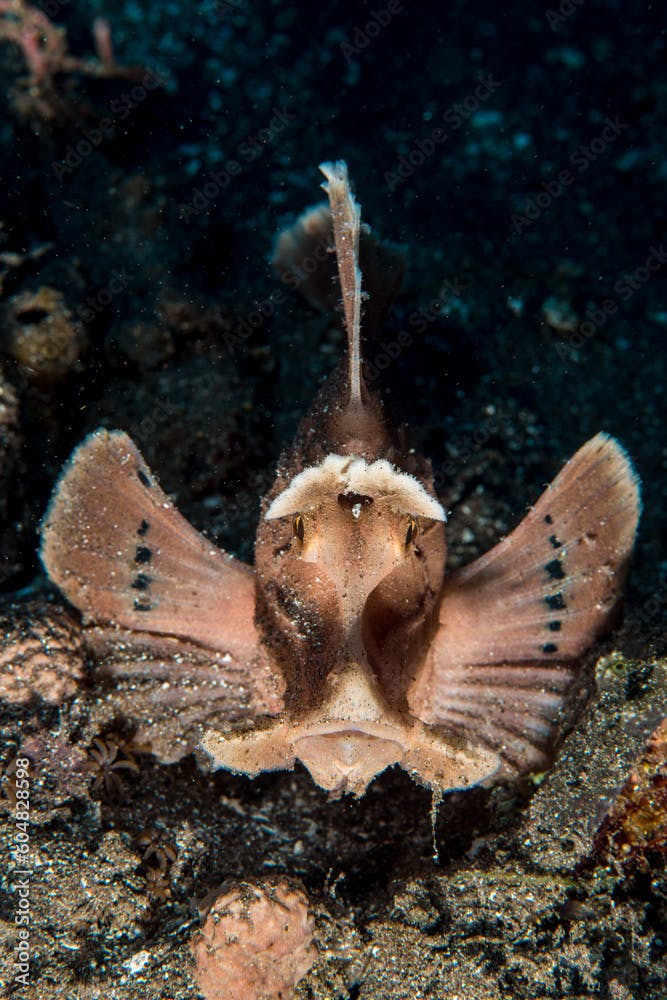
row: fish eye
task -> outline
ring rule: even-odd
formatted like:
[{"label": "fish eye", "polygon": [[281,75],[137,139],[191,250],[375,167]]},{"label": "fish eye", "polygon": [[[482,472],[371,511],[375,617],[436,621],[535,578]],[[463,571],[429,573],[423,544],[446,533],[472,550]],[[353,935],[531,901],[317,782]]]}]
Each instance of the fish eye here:
[{"label": "fish eye", "polygon": [[304,522],[302,516],[299,514],[297,514],[293,522],[293,532],[294,536],[298,538],[302,543],[304,539]]},{"label": "fish eye", "polygon": [[418,525],[416,519],[410,515],[407,517],[407,525],[405,539],[405,543],[406,547],[414,541],[418,533]]}]

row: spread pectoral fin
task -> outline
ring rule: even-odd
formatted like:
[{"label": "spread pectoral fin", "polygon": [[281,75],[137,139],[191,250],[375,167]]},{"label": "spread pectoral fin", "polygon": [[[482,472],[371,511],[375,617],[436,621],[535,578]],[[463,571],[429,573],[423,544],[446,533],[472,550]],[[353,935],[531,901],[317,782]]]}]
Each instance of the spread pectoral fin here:
[{"label": "spread pectoral fin", "polygon": [[621,594],[627,562],[633,546],[640,509],[638,481],[625,451],[609,436],[599,433],[577,452],[511,535],[482,557],[452,574],[445,584],[439,612],[439,626],[426,659],[408,694],[411,711],[423,721],[440,725],[498,751],[510,770],[524,771],[543,765],[564,698],[583,654],[610,625]]},{"label": "spread pectoral fin", "polygon": [[[159,486],[135,445],[125,433],[100,430],[91,435],[74,451],[55,490],[42,527],[41,558],[52,581],[82,613],[86,624],[112,625],[127,630],[122,641],[125,650],[134,632],[176,637],[220,653],[268,687],[262,699],[279,710],[277,695],[269,693],[274,682],[267,671],[254,620],[254,576],[253,571],[212,544],[183,519]],[[276,693],[280,682],[275,678]]]},{"label": "spread pectoral fin", "polygon": [[282,686],[273,673],[267,659],[259,657],[251,664],[237,659],[228,652],[221,652],[174,637],[126,630],[107,626],[90,626],[83,630],[84,646],[94,659],[91,677],[97,691],[103,694],[100,712],[94,717],[111,723],[120,716],[132,725],[134,742],[147,747],[162,763],[170,763],[192,752],[208,726],[229,730],[241,723],[253,723],[259,716],[275,715],[282,710]]}]

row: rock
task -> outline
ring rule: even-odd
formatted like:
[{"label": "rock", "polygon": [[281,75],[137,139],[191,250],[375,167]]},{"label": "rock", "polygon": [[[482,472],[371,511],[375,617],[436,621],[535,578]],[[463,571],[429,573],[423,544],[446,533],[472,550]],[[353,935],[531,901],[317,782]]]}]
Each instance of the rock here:
[{"label": "rock", "polygon": [[519,849],[531,864],[546,872],[569,872],[594,856],[596,839],[604,818],[617,798],[657,724],[667,716],[667,661],[640,664],[615,653],[599,659],[596,669],[598,691],[591,704],[587,717],[567,739],[559,754],[555,768],[547,777],[534,797],[517,837]]},{"label": "rock", "polygon": [[603,821],[595,836],[594,846],[601,859],[614,867],[630,872],[637,870],[649,872],[654,868],[664,868],[667,860],[667,717],[656,728],[644,752]]},{"label": "rock", "polygon": [[4,309],[4,320],[6,325],[5,350],[20,365],[23,372],[29,380],[44,384],[57,383],[79,367],[79,360],[86,342],[83,326],[75,317],[68,307],[62,292],[49,286],[43,286],[33,291],[24,291],[11,298]]},{"label": "rock", "polygon": [[85,675],[85,657],[79,628],[75,621],[63,608],[37,601],[5,606],[0,615],[0,700],[16,705],[26,705],[34,701],[42,701],[49,705],[59,705],[76,694]]},{"label": "rock", "polygon": [[316,957],[316,950],[312,944],[313,922],[308,910],[308,901],[304,893],[287,882],[256,884],[244,883],[218,896],[211,907],[202,930],[194,936],[191,947],[196,963],[195,978],[206,1000],[287,1000],[293,996],[296,985],[312,966]]}]

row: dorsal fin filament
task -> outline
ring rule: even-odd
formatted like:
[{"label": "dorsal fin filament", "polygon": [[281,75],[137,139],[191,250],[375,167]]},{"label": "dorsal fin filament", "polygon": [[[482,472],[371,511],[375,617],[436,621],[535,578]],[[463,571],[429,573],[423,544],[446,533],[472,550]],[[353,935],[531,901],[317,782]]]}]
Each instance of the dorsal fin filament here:
[{"label": "dorsal fin filament", "polygon": [[322,163],[319,168],[326,178],[322,186],[329,199],[333,225],[334,239],[348,342],[348,355],[350,396],[349,404],[352,409],[362,408],[361,385],[362,381],[361,368],[360,318],[361,314],[361,274],[359,262],[360,207],[351,192],[346,162],[342,161]]}]

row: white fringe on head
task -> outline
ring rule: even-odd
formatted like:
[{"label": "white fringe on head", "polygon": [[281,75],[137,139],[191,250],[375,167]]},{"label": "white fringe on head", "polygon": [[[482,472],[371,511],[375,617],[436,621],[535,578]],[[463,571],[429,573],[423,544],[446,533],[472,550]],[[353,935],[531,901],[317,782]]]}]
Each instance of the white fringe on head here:
[{"label": "white fringe on head", "polygon": [[364,459],[330,454],[318,465],[306,469],[293,478],[289,486],[273,500],[264,517],[269,520],[299,513],[336,499],[340,493],[352,493],[371,497],[375,500],[388,500],[393,510],[440,521],[446,521],[445,511],[438,501],[427,493],[424,487],[415,477],[399,471],[384,458],[368,464]]}]

